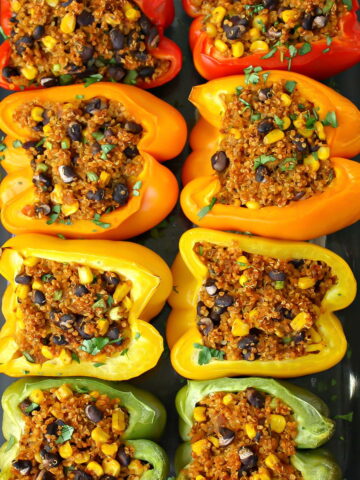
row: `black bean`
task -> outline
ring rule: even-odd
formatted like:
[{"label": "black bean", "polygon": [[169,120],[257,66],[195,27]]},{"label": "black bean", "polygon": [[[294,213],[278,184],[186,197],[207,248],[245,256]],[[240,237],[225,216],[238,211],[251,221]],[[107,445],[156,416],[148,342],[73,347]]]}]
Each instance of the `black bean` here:
[{"label": "black bean", "polygon": [[59,84],[59,80],[57,77],[53,77],[49,76],[51,77],[44,77],[40,79],[40,85],[45,88],[56,86]]},{"label": "black bean", "polygon": [[74,480],[92,480],[93,478],[92,476],[81,470],[77,470],[75,471],[74,472]]},{"label": "black bean", "polygon": [[205,289],[208,294],[208,295],[212,296],[216,294],[218,290],[214,279],[210,278],[208,278],[205,283]]},{"label": "black bean", "polygon": [[257,390],[253,388],[248,388],[246,391],[246,396],[248,403],[258,409],[264,408],[265,404],[265,397],[262,393]]},{"label": "black bean", "polygon": [[214,325],[211,319],[207,317],[203,317],[199,319],[198,325],[199,329],[202,334],[206,336],[213,330],[214,326]]},{"label": "black bean", "polygon": [[33,183],[41,187],[50,188],[52,185],[52,181],[51,177],[42,172],[38,173],[40,174],[34,175],[33,179]]},{"label": "black bean", "polygon": [[63,330],[67,330],[73,327],[73,325],[77,318],[75,314],[69,313],[67,314],[65,314],[61,315],[58,324],[59,328],[60,328]]},{"label": "black bean", "polygon": [[138,75],[142,78],[152,77],[155,71],[155,68],[151,66],[145,66],[137,69],[137,71]]},{"label": "black bean", "polygon": [[59,175],[63,182],[66,183],[71,183],[76,180],[77,176],[74,170],[71,166],[63,165],[59,167],[58,168]]},{"label": "black bean", "polygon": [[269,88],[264,88],[259,90],[258,95],[258,97],[261,102],[265,102],[267,99],[271,98],[273,94],[272,89],[268,87]]},{"label": "black bean", "polygon": [[78,26],[82,27],[83,26],[87,26],[91,25],[94,21],[95,20],[93,15],[92,14],[92,13],[87,10],[84,9],[77,17],[77,22]]},{"label": "black bean", "polygon": [[125,448],[122,444],[118,449],[117,454],[117,459],[122,466],[127,466],[129,465],[131,461],[131,457],[126,453]]},{"label": "black bean", "polygon": [[49,205],[45,204],[40,204],[35,206],[35,213],[40,217],[49,215],[51,211],[51,207]]},{"label": "black bean", "polygon": [[221,319],[221,314],[225,312],[226,309],[224,307],[216,306],[216,305],[211,309],[210,316],[211,320],[215,323],[219,323]]},{"label": "black bean", "polygon": [[70,124],[67,130],[69,137],[74,141],[82,141],[82,128],[81,124],[74,122]]},{"label": "black bean", "polygon": [[9,79],[14,76],[20,76],[20,72],[18,68],[17,67],[13,67],[7,66],[2,69],[2,76],[7,79]]},{"label": "black bean", "polygon": [[229,159],[224,151],[217,151],[211,158],[211,164],[213,169],[218,172],[222,172],[228,167],[229,163]]},{"label": "black bean", "polygon": [[156,27],[154,25],[150,30],[148,35],[146,41],[148,48],[153,49],[157,47],[160,41],[160,38],[159,33]]},{"label": "black bean", "polygon": [[15,42],[16,50],[18,54],[22,54],[26,49],[28,47],[30,48],[33,44],[34,43],[32,37],[26,35],[21,37]]},{"label": "black bean", "polygon": [[139,25],[142,31],[145,35],[148,35],[150,32],[152,25],[151,21],[143,14],[142,14],[138,22]]},{"label": "black bean", "polygon": [[256,345],[259,341],[259,340],[258,336],[250,334],[249,335],[243,336],[239,342],[238,344],[238,348],[243,349],[247,349],[251,347]]},{"label": "black bean", "polygon": [[256,170],[255,174],[255,178],[256,182],[260,183],[264,183],[267,182],[267,177],[269,174],[270,173],[268,169],[265,165],[260,165]]},{"label": "black bean", "polygon": [[120,50],[124,48],[125,40],[125,38],[122,32],[117,28],[113,28],[109,33],[110,39],[114,49],[116,50]]},{"label": "black bean", "polygon": [[38,142],[37,140],[32,140],[34,141],[29,141],[25,142],[22,144],[22,148],[26,149],[27,150],[31,148],[37,147],[36,146]]},{"label": "black bean", "polygon": [[290,320],[294,318],[292,311],[284,307],[281,306],[278,308],[277,309],[283,318],[290,319]]},{"label": "black bean", "polygon": [[113,190],[112,196],[113,200],[121,206],[127,204],[129,197],[129,192],[128,188],[125,184],[119,183],[114,185]]},{"label": "black bean", "polygon": [[74,292],[77,297],[81,297],[89,293],[89,291],[86,287],[85,285],[79,284],[80,285],[76,285]]},{"label": "black bean", "polygon": [[40,451],[40,455],[42,459],[43,466],[47,469],[55,468],[56,467],[62,462],[62,458],[56,453],[49,452],[45,449],[41,449]]},{"label": "black bean", "polygon": [[85,330],[87,324],[86,320],[82,317],[78,317],[74,325],[75,330],[77,331],[82,338],[88,340],[92,338],[92,335],[88,334]]},{"label": "black bean", "polygon": [[2,142],[6,137],[5,131],[4,133],[0,128],[0,142]]},{"label": "black bean", "polygon": [[39,290],[34,290],[33,293],[33,303],[37,304],[41,306],[46,304],[46,298],[43,292]]},{"label": "black bean", "polygon": [[99,189],[95,191],[89,191],[86,195],[87,198],[94,201],[99,202],[103,200],[105,195],[105,190],[100,188],[101,189]]},{"label": "black bean", "polygon": [[197,304],[197,315],[202,316],[202,310],[205,306],[204,302],[200,301]]},{"label": "black bean", "polygon": [[134,145],[130,145],[126,147],[123,153],[124,153],[126,157],[132,159],[136,157],[139,153],[138,148]]},{"label": "black bean", "polygon": [[272,120],[267,118],[259,122],[258,126],[257,124],[257,129],[260,134],[266,134],[275,129],[274,124]]},{"label": "black bean", "polygon": [[[68,0],[66,1],[61,3],[60,5],[63,7],[65,7],[69,5],[74,1],[72,0]],[[80,3],[82,2],[78,2],[76,3]]]},{"label": "black bean", "polygon": [[248,472],[253,469],[257,466],[258,459],[255,453],[248,447],[241,447],[239,450],[239,457],[241,462],[241,466],[238,474],[242,474]]},{"label": "black bean", "polygon": [[296,269],[298,269],[302,267],[304,265],[305,261],[302,259],[293,259],[288,262],[288,263],[292,264]]},{"label": "black bean", "polygon": [[88,113],[92,114],[96,111],[101,109],[102,108],[102,104],[101,99],[97,98],[93,98],[86,103],[85,107],[85,111]]},{"label": "black bean", "polygon": [[103,418],[104,415],[103,412],[94,405],[91,404],[86,406],[84,411],[86,416],[91,422],[96,423],[100,422]]},{"label": "black bean", "polygon": [[143,129],[142,125],[132,121],[129,121],[124,124],[124,129],[128,132],[134,134],[138,134],[142,132],[143,130]]},{"label": "black bean", "polygon": [[51,342],[56,345],[67,345],[68,343],[68,342],[64,336],[59,334],[53,334],[51,338]]},{"label": "black bean", "polygon": [[269,272],[269,277],[274,281],[285,281],[286,279],[286,275],[285,273],[278,270],[273,270]]},{"label": "black bean", "polygon": [[111,475],[105,474],[101,476],[100,479],[101,480],[115,480],[118,478]]},{"label": "black bean", "polygon": [[47,425],[46,430],[47,435],[50,435],[57,436],[58,434],[59,427],[61,427],[66,424],[61,420],[59,419]]},{"label": "black bean", "polygon": [[54,321],[57,320],[58,317],[57,317],[60,312],[58,309],[52,308],[51,309],[49,313],[49,316],[50,320]]},{"label": "black bean", "polygon": [[263,6],[266,8],[271,9],[269,10],[276,8],[278,4],[278,0],[262,0]]},{"label": "black bean", "polygon": [[19,284],[26,285],[27,285],[31,284],[32,280],[32,277],[29,275],[24,274],[20,274],[15,277],[15,282]]},{"label": "black bean", "polygon": [[[146,52],[147,51],[132,51],[131,53],[133,58],[137,61],[141,63],[145,63],[148,60],[149,56]],[[147,68],[146,66],[145,68]]]},{"label": "black bean", "polygon": [[126,75],[127,72],[126,71],[122,66],[118,65],[116,66],[110,66],[107,70],[107,74],[109,77],[117,82],[121,82]]},{"label": "black bean", "polygon": [[234,299],[231,295],[227,294],[223,294],[225,295],[218,295],[215,300],[215,305],[221,307],[226,308],[234,304]]},{"label": "black bean", "polygon": [[45,33],[45,29],[43,25],[37,25],[33,31],[32,36],[32,37],[34,40],[38,40],[43,37],[44,33]]},{"label": "black bean", "polygon": [[299,331],[301,332],[297,332],[292,338],[292,339],[295,343],[296,344],[303,342],[305,339],[305,335],[306,337],[305,331]]},{"label": "black bean", "polygon": [[37,475],[35,480],[55,480],[55,475],[50,472],[46,470],[41,470],[38,475]]},{"label": "black bean", "polygon": [[105,272],[102,277],[106,285],[107,290],[109,290],[109,287],[112,291],[120,282],[120,280],[116,274],[112,272]]},{"label": "black bean", "polygon": [[30,407],[33,409],[31,411],[27,411],[27,410],[33,403],[29,398],[25,398],[19,405],[19,407],[23,413],[27,416],[31,416],[32,412],[33,411],[38,410],[36,411],[40,410],[40,406],[38,406],[35,408]]},{"label": "black bean", "polygon": [[277,38],[281,37],[281,30],[277,30],[274,26],[272,26],[267,30],[266,34],[268,37],[274,40],[275,39],[279,39]]},{"label": "black bean", "polygon": [[299,200],[305,195],[305,191],[299,191],[301,192],[297,192],[294,196],[292,200],[294,201],[298,201]]},{"label": "black bean", "polygon": [[225,427],[220,427],[219,430],[220,437],[219,438],[219,444],[222,448],[223,447],[230,445],[233,441],[235,437],[235,433],[231,430]]},{"label": "black bean", "polygon": [[85,63],[90,60],[93,56],[95,51],[94,47],[90,45],[84,45],[82,49],[80,54],[81,60]]},{"label": "black bean", "polygon": [[327,17],[323,15],[319,15],[314,18],[312,27],[315,28],[321,28],[325,27],[328,21],[328,17]]},{"label": "black bean", "polygon": [[299,134],[297,134],[293,137],[292,142],[295,146],[297,151],[302,153],[308,151],[309,147],[307,140],[302,136]]},{"label": "black bean", "polygon": [[246,30],[246,27],[245,27],[241,25],[229,25],[225,23],[224,22],[223,27],[227,39],[232,40],[234,40],[239,39]]},{"label": "black bean", "polygon": [[18,471],[21,475],[25,475],[24,476],[29,474],[32,468],[32,464],[31,461],[27,460],[23,460],[19,459],[20,460],[16,460],[12,461],[12,467]]},{"label": "black bean", "polygon": [[106,337],[110,339],[112,341],[118,340],[120,341],[114,343],[119,346],[122,342],[120,335],[120,331],[116,323],[112,323],[109,328],[106,334]]},{"label": "black bean", "polygon": [[302,22],[301,24],[303,29],[309,31],[311,31],[313,27],[314,16],[310,14],[305,14],[302,20]]}]

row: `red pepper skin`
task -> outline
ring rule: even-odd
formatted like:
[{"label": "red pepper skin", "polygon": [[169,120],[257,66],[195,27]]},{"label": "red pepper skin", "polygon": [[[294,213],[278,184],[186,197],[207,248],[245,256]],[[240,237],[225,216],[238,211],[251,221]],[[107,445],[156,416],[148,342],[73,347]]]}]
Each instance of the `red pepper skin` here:
[{"label": "red pepper skin", "polygon": [[[173,21],[175,12],[173,0],[132,0],[138,5],[141,10],[151,21],[158,29],[160,37],[159,45],[154,49],[148,50],[155,58],[168,60],[170,63],[169,69],[162,75],[150,82],[137,82],[137,86],[144,89],[154,88],[162,85],[170,81],[180,72],[182,65],[182,53],[180,48],[171,40],[164,36],[164,29],[168,27]],[[24,90],[13,84],[3,77],[1,73],[3,68],[8,65],[11,54],[10,42],[6,39],[0,46],[0,87],[9,90],[15,91]],[[5,34],[9,35],[11,31],[12,25],[10,21],[11,13],[10,0],[0,0],[0,24]],[[41,86],[32,86],[24,88],[26,90],[41,89]]]},{"label": "red pepper skin", "polygon": [[[310,77],[320,79],[327,78],[347,69],[356,64],[360,61],[360,24],[357,20],[356,12],[359,8],[359,0],[353,0],[352,10],[346,13],[340,23],[341,36],[334,37],[330,47],[326,43],[326,39],[311,43],[312,49],[308,54],[295,56],[292,60],[291,69]],[[222,58],[217,53],[213,45],[213,41],[202,29],[203,16],[199,16],[191,4],[191,0],[183,0],[184,9],[191,17],[196,17],[190,29],[189,36],[190,47],[193,51],[194,64],[199,73],[208,80],[224,76],[239,74],[250,65],[254,67],[260,66],[265,69],[288,70],[288,61],[281,61],[279,50],[273,57],[266,59],[261,58],[264,54],[253,54],[244,56],[240,58]],[[329,52],[323,53],[326,48],[330,48]]]}]

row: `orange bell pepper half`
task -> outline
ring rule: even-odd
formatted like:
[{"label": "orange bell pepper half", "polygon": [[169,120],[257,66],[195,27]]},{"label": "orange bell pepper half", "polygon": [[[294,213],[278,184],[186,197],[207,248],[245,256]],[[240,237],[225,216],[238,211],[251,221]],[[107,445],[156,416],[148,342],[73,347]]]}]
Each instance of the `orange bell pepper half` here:
[{"label": "orange bell pepper half", "polygon": [[[359,5],[357,0],[353,0],[350,9],[341,17],[337,36],[332,38],[330,46],[324,38],[311,43],[311,49],[308,53],[294,56],[291,60],[291,70],[318,79],[325,79],[351,67],[360,61],[360,26],[356,16]],[[239,58],[223,56],[214,46],[214,39],[208,36],[204,27],[204,17],[194,5],[191,0],[182,0],[186,13],[195,18],[190,28],[189,35],[190,46],[193,52],[194,65],[200,75],[209,80],[220,77],[242,73],[244,69],[250,65],[255,67],[260,66],[265,69],[287,70],[289,66],[286,53],[282,55],[279,48],[268,58],[264,58],[265,53],[255,53],[247,54]],[[302,43],[294,45],[297,49],[301,49]]]},{"label": "orange bell pepper half", "polygon": [[[178,195],[178,186],[175,176],[165,167],[158,162],[175,157],[181,152],[186,140],[187,131],[185,122],[180,113],[171,106],[147,92],[135,87],[110,83],[90,85],[87,89],[80,85],[54,88],[32,92],[18,93],[7,97],[0,104],[0,129],[7,135],[4,143],[7,147],[2,153],[4,158],[2,164],[8,174],[4,179],[0,187],[1,216],[4,227],[14,234],[31,232],[51,234],[62,234],[70,238],[79,237],[88,238],[125,239],[139,234],[153,227],[165,218],[175,205]],[[99,227],[90,220],[78,220],[69,225],[59,223],[47,224],[47,218],[35,219],[24,214],[23,209],[26,205],[33,204],[35,199],[35,190],[32,180],[33,173],[27,151],[21,147],[14,147],[14,139],[24,142],[31,139],[31,129],[21,128],[13,119],[14,112],[24,104],[35,99],[42,101],[66,102],[73,100],[79,93],[84,100],[99,96],[118,101],[124,105],[125,109],[144,128],[144,133],[137,147],[144,160],[144,167],[136,181],[142,182],[138,196],[131,196],[126,205],[102,216],[101,220],[108,228]]]},{"label": "orange bell pepper half", "polygon": [[360,132],[357,127],[360,122],[360,113],[356,106],[344,97],[330,88],[302,75],[290,72],[271,71],[267,82],[283,79],[297,82],[297,87],[302,96],[315,104],[320,119],[324,119],[328,112],[335,112],[338,125],[337,129],[330,126],[325,127],[326,140],[330,149],[331,161],[335,174],[335,178],[324,191],[304,200],[294,201],[283,207],[267,206],[256,210],[235,206],[215,203],[206,215],[200,218],[198,214],[202,208],[210,205],[220,188],[218,176],[211,167],[210,157],[216,152],[220,139],[222,124],[222,117],[226,108],[223,99],[223,94],[233,94],[237,86],[245,86],[245,76],[234,76],[213,80],[205,84],[194,87],[190,95],[190,101],[198,108],[201,118],[191,133],[190,142],[193,151],[185,162],[182,175],[185,186],[181,194],[181,206],[186,216],[194,223],[200,226],[223,230],[245,231],[268,237],[293,240],[307,240],[339,230],[355,222],[360,219],[360,163],[346,159],[356,155],[360,152]]},{"label": "orange bell pepper half", "polygon": [[[296,377],[326,370],[339,362],[345,354],[347,344],[341,324],[333,312],[345,308],[354,300],[356,293],[356,282],[349,266],[343,259],[331,251],[310,243],[288,242],[222,232],[199,228],[194,228],[184,233],[180,240],[179,251],[172,268],[174,287],[168,301],[173,309],[167,321],[167,341],[171,350],[171,361],[174,368],[179,374],[187,378],[199,380],[230,376],[252,375],[278,377]],[[332,270],[332,274],[337,276],[337,282],[326,293],[321,303],[319,316],[316,322],[317,330],[321,335],[324,348],[317,353],[283,360],[221,360],[214,357],[207,363],[200,364],[198,357],[199,353],[198,346],[204,345],[202,336],[196,324],[197,318],[197,307],[201,288],[208,276],[208,270],[194,250],[196,242],[206,242],[223,247],[237,245],[245,252],[284,260],[301,259],[308,259],[325,262]]]},{"label": "orange bell pepper half", "polygon": [[[129,242],[113,242],[105,240],[64,240],[43,235],[30,234],[13,237],[3,245],[0,261],[0,272],[9,283],[3,298],[2,308],[6,321],[0,332],[0,371],[12,376],[22,376],[25,370],[29,374],[55,376],[65,374],[71,376],[84,375],[110,380],[123,380],[135,377],[155,366],[163,350],[163,341],[161,336],[153,326],[147,323],[160,312],[171,289],[172,279],[170,270],[162,259],[152,251],[140,245]],[[110,357],[101,352],[92,360],[68,360],[67,356],[50,359],[42,363],[29,362],[20,352],[17,342],[17,335],[26,322],[21,325],[17,311],[18,303],[15,278],[21,269],[24,261],[28,257],[43,258],[57,262],[70,262],[97,270],[115,272],[133,284],[130,291],[131,305],[128,318],[130,334],[130,341],[126,355],[116,351]]]}]

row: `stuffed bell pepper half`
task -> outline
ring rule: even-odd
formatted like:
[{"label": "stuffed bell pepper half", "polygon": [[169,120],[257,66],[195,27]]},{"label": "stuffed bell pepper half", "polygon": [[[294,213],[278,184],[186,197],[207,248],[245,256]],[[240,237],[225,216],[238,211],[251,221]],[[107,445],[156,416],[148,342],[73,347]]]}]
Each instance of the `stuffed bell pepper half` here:
[{"label": "stuffed bell pepper half", "polygon": [[107,83],[93,85],[87,88],[79,85],[20,93],[9,96],[0,103],[0,128],[3,139],[0,145],[2,165],[8,173],[0,187],[0,199],[2,207],[2,222],[5,228],[15,234],[32,232],[51,234],[62,234],[68,237],[119,239],[129,238],[150,229],[163,220],[175,205],[178,194],[178,186],[174,175],[159,162],[178,156],[186,141],[186,124],[180,113],[171,106],[147,92],[132,86]]},{"label": "stuffed bell pepper half", "polygon": [[334,422],[328,418],[328,409],[322,401],[310,392],[291,384],[270,379],[253,378],[235,379],[224,378],[212,381],[191,381],[179,391],[176,400],[176,405],[180,418],[180,434],[184,444],[178,448],[176,466],[179,473],[178,480],[211,480],[220,478],[227,480],[237,478],[241,480],[338,480],[342,478],[340,469],[328,452],[318,448],[332,436],[334,429]]},{"label": "stuffed bell pepper half", "polygon": [[15,382],[3,393],[2,404],[4,410],[3,425],[4,436],[6,440],[0,450],[0,480],[30,479],[43,480],[67,479],[72,480],[90,480],[100,478],[104,480],[120,479],[165,480],[168,472],[168,461],[164,451],[153,441],[158,439],[165,425],[166,413],[161,403],[149,393],[123,383],[109,383],[91,379],[77,378],[48,379],[44,380],[27,378]]},{"label": "stuffed bell pepper half", "polygon": [[192,133],[190,141],[193,151],[186,161],[183,171],[183,180],[186,185],[181,196],[181,205],[186,215],[192,222],[201,226],[223,230],[243,231],[269,237],[296,240],[307,240],[339,230],[360,219],[360,164],[348,159],[360,153],[360,113],[354,104],[330,88],[311,79],[295,73],[274,71],[267,72],[249,66],[244,75],[217,79],[193,88],[190,99],[200,112],[201,118]]},{"label": "stuffed bell pepper half", "polygon": [[358,0],[310,0],[306,1],[288,0],[182,0],[187,13],[195,19],[191,25],[189,39],[192,50],[195,67],[202,76],[208,80],[224,76],[238,74],[250,65],[269,69],[292,70],[314,78],[327,78],[353,66],[360,61],[360,28],[357,18]]},{"label": "stuffed bell pepper half", "polygon": [[87,85],[103,80],[134,85],[144,88],[153,88],[168,82],[178,74],[182,65],[182,56],[180,48],[172,41],[164,36],[164,29],[170,25],[174,17],[174,9],[173,0],[119,0],[115,3],[110,0],[88,0],[79,2],[52,0],[41,1],[31,0],[0,0],[0,23],[5,39],[0,48],[0,86],[10,90],[18,90],[42,88],[80,83]]},{"label": "stuffed bell pepper half", "polygon": [[330,250],[308,243],[280,241],[203,229],[195,228],[186,232],[180,239],[179,253],[173,265],[174,288],[168,301],[173,309],[167,322],[167,338],[171,351],[172,365],[179,374],[187,378],[199,380],[228,376],[251,375],[283,377],[292,377],[310,374],[328,369],[339,362],[345,354],[347,345],[341,323],[333,312],[349,305],[356,296],[356,282],[350,268],[344,260]]},{"label": "stuffed bell pepper half", "polygon": [[0,261],[0,272],[9,283],[3,298],[3,311],[6,322],[0,333],[0,371],[10,376],[37,375],[57,376],[66,375],[74,376],[81,375],[111,380],[123,380],[135,377],[154,367],[157,363],[163,350],[163,338],[148,321],[160,312],[171,289],[171,273],[164,261],[156,254],[143,246],[127,242],[68,240],[38,235],[25,235],[12,238],[3,245]]}]

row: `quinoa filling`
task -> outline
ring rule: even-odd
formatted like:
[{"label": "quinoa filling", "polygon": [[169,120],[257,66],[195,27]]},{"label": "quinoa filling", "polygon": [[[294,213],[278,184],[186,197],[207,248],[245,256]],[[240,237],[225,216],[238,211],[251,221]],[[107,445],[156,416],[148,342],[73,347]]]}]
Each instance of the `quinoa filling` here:
[{"label": "quinoa filling", "polygon": [[78,480],[88,480],[99,478],[106,480],[123,479],[136,480],[152,467],[148,463],[135,459],[133,449],[122,442],[121,436],[127,428],[129,415],[118,399],[111,398],[96,391],[90,391],[86,388],[64,384],[60,387],[47,390],[34,389],[19,405],[24,425],[17,458],[12,462],[11,479],[35,480],[52,480],[63,478]]},{"label": "quinoa filling", "polygon": [[19,140],[14,140],[14,147],[24,147],[31,156],[30,164],[33,170],[33,181],[36,192],[36,203],[24,206],[23,213],[28,216],[38,218],[47,218],[48,225],[57,222],[69,224],[74,220],[91,220],[105,228],[109,225],[100,222],[100,216],[126,205],[131,197],[139,194],[142,181],[136,181],[143,168],[143,159],[138,150],[137,146],[143,134],[143,127],[129,116],[121,103],[101,97],[95,97],[89,100],[76,99],[67,103],[46,102],[40,103],[36,99],[19,108],[13,115],[14,121],[21,126],[32,129],[32,139],[22,144]]},{"label": "quinoa filling", "polygon": [[62,2],[58,0],[10,0],[12,29],[9,37],[11,52],[9,64],[2,69],[2,75],[16,86],[21,88],[35,86],[49,87],[83,82],[87,85],[102,80],[136,84],[140,82],[151,83],[169,70],[169,62],[155,57],[151,51],[157,47],[160,39],[157,27],[144,15],[135,2],[126,0],[85,0],[81,2],[73,0]]},{"label": "quinoa filling", "polygon": [[320,120],[316,104],[303,97],[300,92],[295,81],[274,81],[269,86],[269,75],[251,67],[246,70],[246,87],[238,86],[235,93],[225,96],[226,108],[221,131],[222,139],[218,150],[211,158],[212,167],[217,174],[222,186],[215,201],[228,205],[241,206],[253,209],[269,206],[283,207],[294,201],[304,200],[324,191],[332,181],[335,175],[330,159],[330,149],[327,143],[324,125],[337,127],[336,112],[328,112],[324,120]]},{"label": "quinoa filling", "polygon": [[236,393],[218,392],[210,394],[199,402],[194,410],[194,422],[190,435],[192,450],[192,461],[185,471],[185,476],[191,480],[205,480],[256,479],[299,480],[303,478],[301,473],[290,464],[290,457],[296,453],[295,441],[297,434],[297,424],[293,416],[292,410],[280,400],[253,388],[249,388],[244,391]]},{"label": "quinoa filling", "polygon": [[36,257],[27,257],[20,272],[15,276],[17,304],[16,316],[18,320],[17,341],[20,353],[31,363],[42,363],[54,358],[59,358],[66,364],[84,361],[94,361],[96,366],[103,365],[107,358],[117,353],[126,354],[129,341],[130,330],[128,318],[132,302],[130,298],[131,282],[110,271],[100,271],[90,267],[73,263],[63,263]]},{"label": "quinoa filling", "polygon": [[[204,15],[203,29],[214,42],[214,46],[218,54],[228,58],[239,58],[245,55],[262,54],[265,59],[270,58],[280,51],[281,61],[288,61],[291,68],[291,60],[297,55],[303,56],[311,52],[313,42],[326,39],[327,48],[323,50],[324,56],[330,50],[333,38],[341,34],[340,21],[349,8],[348,3],[342,0],[261,0],[247,0],[243,1],[227,0],[192,0],[192,5],[196,7],[199,14]],[[299,43],[303,43],[301,47],[297,47]]]},{"label": "quinoa filling", "polygon": [[194,250],[208,270],[208,276],[201,289],[197,306],[197,324],[203,340],[203,349],[210,349],[211,356],[229,360],[263,361],[289,359],[301,357],[311,353],[317,353],[324,349],[325,343],[316,326],[322,300],[327,291],[335,284],[337,279],[332,273],[330,267],[323,262],[304,259],[291,259],[285,260],[244,252],[235,242],[227,247],[204,242],[195,244]]}]

